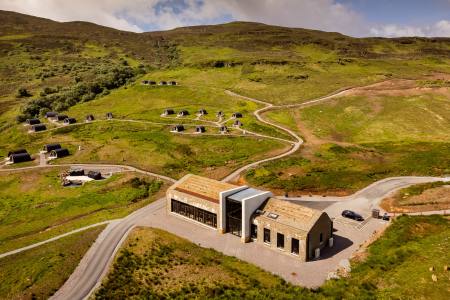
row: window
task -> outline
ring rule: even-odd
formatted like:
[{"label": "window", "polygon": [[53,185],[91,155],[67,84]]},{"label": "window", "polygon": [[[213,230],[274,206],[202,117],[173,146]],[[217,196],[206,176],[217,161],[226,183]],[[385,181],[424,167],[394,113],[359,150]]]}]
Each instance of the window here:
[{"label": "window", "polygon": [[291,253],[294,254],[299,255],[299,240],[294,238],[292,238],[291,247]]},{"label": "window", "polygon": [[171,211],[178,214],[189,218],[194,220],[212,227],[217,227],[217,218],[216,214],[207,211],[190,205],[184,203],[173,199],[171,201]]},{"label": "window", "polygon": [[278,233],[277,234],[277,248],[284,249],[284,234]]},{"label": "window", "polygon": [[320,243],[324,242],[323,241],[323,233],[320,233]]},{"label": "window", "polygon": [[253,224],[251,224],[251,238],[253,239],[257,239],[257,225]]},{"label": "window", "polygon": [[264,228],[264,242],[266,243],[270,243],[270,230],[266,228]]}]

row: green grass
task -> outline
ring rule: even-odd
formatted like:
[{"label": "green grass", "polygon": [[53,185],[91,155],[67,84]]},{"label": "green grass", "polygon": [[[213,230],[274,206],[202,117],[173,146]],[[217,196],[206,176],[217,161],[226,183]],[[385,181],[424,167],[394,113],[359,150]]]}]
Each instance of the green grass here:
[{"label": "green grass", "polygon": [[[383,236],[369,247],[367,259],[363,262],[353,264],[351,275],[346,279],[329,282],[322,287],[324,294],[333,299],[444,299],[448,297],[449,289],[449,271],[444,271],[444,266],[448,265],[448,248],[450,244],[449,236],[450,232],[450,220],[441,216],[419,217],[402,216],[393,223],[386,231]],[[437,283],[432,281],[432,273],[438,277]],[[430,272],[429,267],[434,267],[435,271]]]},{"label": "green grass", "polygon": [[337,139],[343,141],[358,143],[393,141],[450,141],[450,102],[447,96],[424,93],[418,96],[411,96],[395,97],[391,96],[365,97],[346,97],[337,99],[333,101],[300,110],[300,117],[316,136],[329,139]]},{"label": "green grass", "polygon": [[79,187],[62,187],[60,182],[59,174],[66,169],[51,168],[8,174],[0,174],[0,252],[4,252],[42,240],[76,228],[103,221],[122,217],[160,197],[162,192],[158,193],[162,186],[162,182],[146,179],[149,185],[136,185],[131,182],[132,178],[141,176],[130,173],[114,175],[110,178],[102,181],[88,183]]},{"label": "green grass", "polygon": [[[95,299],[120,299],[129,297],[144,298],[168,298],[185,299],[189,298],[210,299],[436,299],[445,299],[449,289],[448,271],[444,271],[444,265],[448,265],[447,252],[449,245],[450,221],[442,216],[418,217],[402,216],[395,220],[382,237],[369,246],[367,258],[363,261],[352,261],[352,272],[349,277],[329,281],[317,290],[311,290],[289,284],[280,278],[253,265],[222,254],[212,249],[206,249],[162,230],[147,228],[138,228],[133,231],[117,256],[111,271],[95,295]],[[432,281],[431,274],[435,274],[438,278],[437,282]],[[432,266],[436,268],[434,272],[427,271]]]},{"label": "green grass", "polygon": [[0,299],[46,299],[55,293],[63,284],[67,280],[91,245],[104,228],[104,226],[99,226],[63,238],[27,251],[0,259],[0,276],[2,279],[0,282]]},{"label": "green grass", "polygon": [[[20,133],[21,128],[11,132],[11,135],[4,135],[2,139],[7,140],[11,148],[25,147],[30,153],[35,153],[45,144],[52,142],[57,142],[70,149],[71,155],[65,158],[54,161],[58,163],[88,162],[107,163],[117,163],[131,165],[148,170],[178,178],[189,172],[200,174],[207,174],[216,178],[224,177],[230,172],[246,163],[265,157],[272,151],[278,152],[286,146],[282,143],[274,140],[249,137],[181,135],[171,133],[169,126],[111,121],[65,127],[53,131],[32,135]],[[0,148],[5,155],[9,148]],[[207,128],[217,134],[217,128]],[[82,145],[82,150],[78,151],[78,145]]]},{"label": "green grass", "polygon": [[312,157],[306,158],[299,153],[290,157],[267,163],[246,173],[246,178],[251,184],[300,193],[307,193],[311,192],[320,193],[352,193],[376,181],[387,177],[416,175],[431,176],[443,176],[449,173],[450,159],[450,145],[446,143],[413,143],[401,142],[399,143],[383,143],[365,144],[358,146],[341,146],[334,144],[325,144],[316,149]]},{"label": "green grass", "polygon": [[447,182],[440,181],[436,182],[426,183],[414,185],[400,190],[398,195],[402,198],[410,197],[420,195],[426,190],[435,188],[447,185],[449,185],[449,183]]}]

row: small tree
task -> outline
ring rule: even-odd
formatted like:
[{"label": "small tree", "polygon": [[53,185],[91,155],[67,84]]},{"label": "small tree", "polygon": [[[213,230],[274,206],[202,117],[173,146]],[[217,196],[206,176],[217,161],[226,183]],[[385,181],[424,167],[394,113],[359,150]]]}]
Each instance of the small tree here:
[{"label": "small tree", "polygon": [[18,91],[18,92],[17,96],[20,97],[28,97],[32,96],[28,91],[27,89],[22,87],[23,88],[19,88]]}]

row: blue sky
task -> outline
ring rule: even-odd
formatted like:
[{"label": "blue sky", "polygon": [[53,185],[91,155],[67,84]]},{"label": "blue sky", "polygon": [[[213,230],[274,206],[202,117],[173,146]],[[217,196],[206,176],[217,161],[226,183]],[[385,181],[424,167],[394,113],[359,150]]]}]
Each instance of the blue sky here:
[{"label": "blue sky", "polygon": [[62,0],[0,0],[0,9],[9,10],[48,18],[59,21],[84,20],[119,29],[139,32],[143,31],[164,30],[182,26],[223,23],[236,20],[261,22],[275,25],[308,28],[329,31],[335,31],[354,36],[450,36],[450,0],[312,0],[78,0],[74,1]]}]

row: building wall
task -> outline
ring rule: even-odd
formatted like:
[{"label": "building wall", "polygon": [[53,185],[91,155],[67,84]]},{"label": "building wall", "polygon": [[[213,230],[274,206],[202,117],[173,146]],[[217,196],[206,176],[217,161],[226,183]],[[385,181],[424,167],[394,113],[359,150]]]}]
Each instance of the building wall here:
[{"label": "building wall", "polygon": [[[307,261],[306,253],[307,255],[306,244],[306,236],[305,232],[291,227],[267,220],[258,219],[253,221],[253,223],[258,226],[257,229],[257,237],[256,242],[261,244],[274,250],[285,254],[293,257],[297,257],[301,261]],[[299,239],[299,254],[297,255],[291,254],[291,244],[292,238]],[[277,233],[284,234],[284,242],[285,246],[284,249],[277,248]],[[271,242],[268,244],[264,242],[264,227],[270,230],[271,237],[270,238]]]},{"label": "building wall", "polygon": [[258,195],[242,200],[242,236],[241,238],[242,242],[248,242],[250,239],[250,225],[253,213],[262,205],[262,203],[272,196],[272,192],[265,192]]},{"label": "building wall", "polygon": [[[309,231],[308,245],[308,254],[310,259],[314,258],[315,253],[314,252],[316,248],[322,249],[326,246],[328,246],[328,241],[331,236],[332,238],[332,221],[326,213],[322,213],[317,221]],[[324,234],[323,235],[323,240],[324,241],[320,242],[320,233]]]},{"label": "building wall", "polygon": [[[171,212],[171,198],[176,200],[190,205],[204,210],[208,211],[217,215],[217,221],[218,227],[220,223],[219,216],[219,204],[191,195],[183,193],[173,189],[169,189],[166,194],[166,210],[169,215]],[[193,220],[191,221],[197,223],[197,222]]]}]

